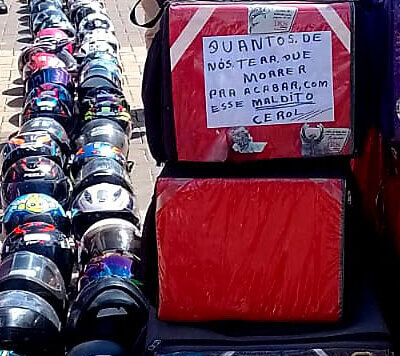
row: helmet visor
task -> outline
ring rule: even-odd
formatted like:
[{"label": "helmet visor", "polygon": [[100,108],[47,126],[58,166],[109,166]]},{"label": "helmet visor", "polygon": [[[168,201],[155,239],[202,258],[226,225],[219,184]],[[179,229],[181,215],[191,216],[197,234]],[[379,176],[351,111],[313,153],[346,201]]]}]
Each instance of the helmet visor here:
[{"label": "helmet visor", "polygon": [[57,180],[45,180],[47,179],[28,180],[21,182],[2,184],[2,190],[3,206],[9,204],[18,197],[26,194],[33,193],[42,193],[54,198],[63,206],[67,204],[69,196],[69,185],[68,180],[65,176],[64,178]]},{"label": "helmet visor", "polygon": [[91,256],[98,256],[106,252],[112,251],[125,252],[129,253],[133,258],[139,261],[140,259],[140,248],[141,244],[140,233],[137,227],[128,221],[121,219],[106,219],[98,222],[91,226],[85,233],[83,237],[84,244]]},{"label": "helmet visor", "polygon": [[[33,293],[25,291],[19,290],[12,290],[0,292],[0,310],[2,309],[11,310],[9,309],[31,310],[43,316],[48,320],[52,322],[57,329],[60,330],[61,324],[57,315],[55,311],[47,301]],[[15,326],[23,328],[32,328],[32,323],[31,319],[27,319],[24,325],[24,318],[18,318],[18,320],[15,320]]]},{"label": "helmet visor", "polygon": [[34,282],[51,291],[61,299],[65,297],[65,285],[62,276],[54,262],[43,256],[26,251],[20,251],[22,252],[17,252],[5,258],[3,262],[0,265],[0,282],[9,279],[23,279]]}]

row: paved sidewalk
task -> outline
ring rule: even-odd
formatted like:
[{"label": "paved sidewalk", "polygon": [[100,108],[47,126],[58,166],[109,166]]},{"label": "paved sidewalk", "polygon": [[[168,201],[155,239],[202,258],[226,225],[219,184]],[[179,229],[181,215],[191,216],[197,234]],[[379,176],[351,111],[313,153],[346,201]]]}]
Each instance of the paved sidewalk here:
[{"label": "paved sidewalk", "polygon": [[[124,73],[124,92],[132,108],[132,114],[135,120],[135,128],[131,142],[130,159],[135,161],[135,168],[131,175],[133,184],[136,188],[138,200],[138,206],[143,218],[152,193],[155,179],[159,172],[159,168],[155,167],[155,163],[151,156],[147,147],[140,91],[146,53],[144,41],[144,31],[131,24],[129,18],[130,8],[134,5],[128,0],[106,0],[106,7],[113,21],[121,47],[121,61]],[[27,45],[31,40],[27,25],[28,13],[25,1],[19,0],[5,0],[9,7],[9,14],[0,16],[0,118],[1,122],[0,131],[0,146],[4,143],[10,134],[16,131],[18,124],[18,113],[20,112],[23,99],[22,94],[22,84],[17,66],[20,49]]]}]

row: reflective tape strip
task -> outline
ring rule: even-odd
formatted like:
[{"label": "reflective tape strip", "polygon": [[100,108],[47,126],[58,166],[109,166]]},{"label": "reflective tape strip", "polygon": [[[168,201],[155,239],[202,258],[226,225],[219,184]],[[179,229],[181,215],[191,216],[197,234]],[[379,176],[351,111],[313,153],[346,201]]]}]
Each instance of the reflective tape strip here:
[{"label": "reflective tape strip", "polygon": [[329,356],[324,350],[320,349],[313,349],[314,352],[319,356]]},{"label": "reflective tape strip", "polygon": [[187,49],[191,44],[202,29],[203,27],[212,15],[215,10],[215,7],[209,6],[200,6],[180,34],[170,49],[171,65],[171,71],[172,71],[183,55]]},{"label": "reflective tape strip", "polygon": [[340,41],[350,54],[351,48],[351,31],[343,21],[336,11],[331,5],[322,6],[316,6],[322,16],[329,25]]}]

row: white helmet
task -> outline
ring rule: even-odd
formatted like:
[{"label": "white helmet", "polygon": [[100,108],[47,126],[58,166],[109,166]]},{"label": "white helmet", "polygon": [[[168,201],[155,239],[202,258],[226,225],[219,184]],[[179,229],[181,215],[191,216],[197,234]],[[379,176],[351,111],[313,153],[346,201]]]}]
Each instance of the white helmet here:
[{"label": "white helmet", "polygon": [[112,50],[111,54],[117,54],[120,48],[118,39],[116,37],[113,32],[106,30],[101,29],[97,29],[83,36],[80,47],[82,52],[86,51],[85,54],[87,54],[93,51],[100,51],[109,52],[108,48],[111,46]]},{"label": "white helmet", "polygon": [[114,26],[111,20],[108,16],[103,14],[94,13],[89,15],[82,20],[79,25],[78,32],[81,41],[83,37],[97,29],[107,30],[113,33],[115,32]]}]

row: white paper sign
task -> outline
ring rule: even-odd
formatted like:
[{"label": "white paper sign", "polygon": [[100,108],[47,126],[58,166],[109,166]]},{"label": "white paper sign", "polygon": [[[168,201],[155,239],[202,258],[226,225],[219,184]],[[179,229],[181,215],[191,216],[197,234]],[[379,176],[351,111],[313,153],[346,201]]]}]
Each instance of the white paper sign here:
[{"label": "white paper sign", "polygon": [[330,30],[319,32],[307,32],[253,35],[217,36],[203,38],[204,71],[207,120],[207,127],[211,128],[321,122],[334,121],[334,104],[332,78],[332,51]]}]

